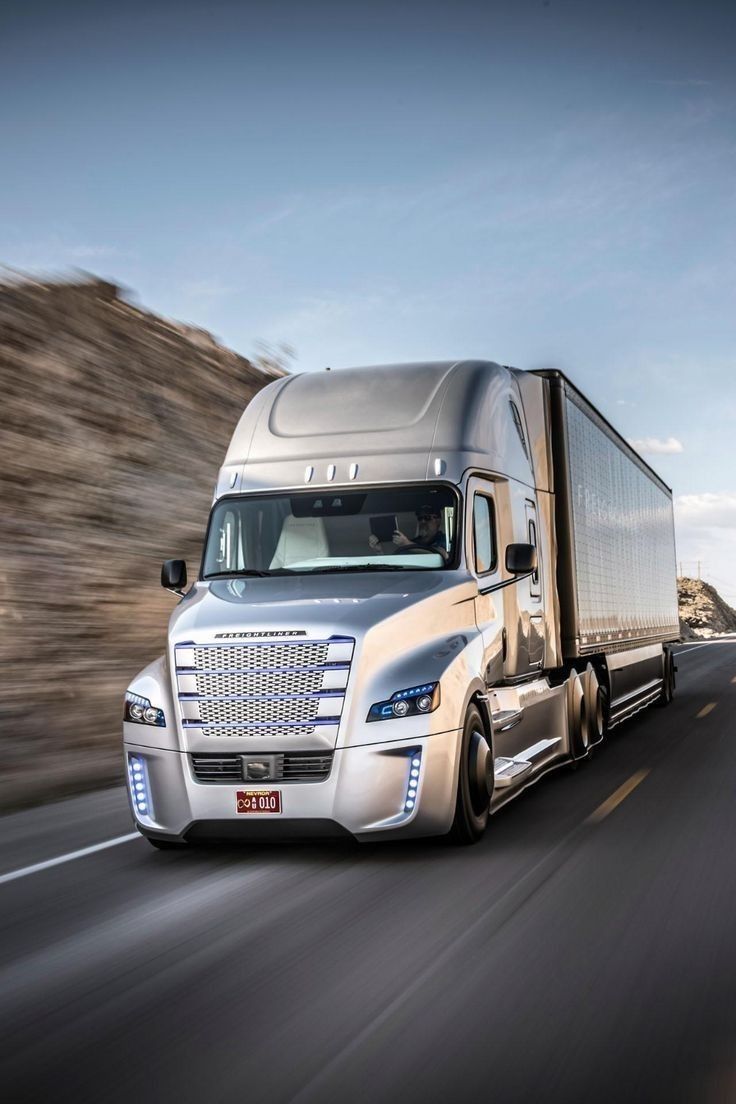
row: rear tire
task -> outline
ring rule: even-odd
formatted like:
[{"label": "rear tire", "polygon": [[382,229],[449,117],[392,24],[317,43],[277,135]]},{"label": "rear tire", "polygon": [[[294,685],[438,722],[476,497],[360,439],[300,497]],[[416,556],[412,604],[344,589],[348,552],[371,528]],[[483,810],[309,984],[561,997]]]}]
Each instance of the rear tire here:
[{"label": "rear tire", "polygon": [[656,704],[660,707],[665,707],[671,703],[673,699],[675,686],[675,669],[673,653],[668,649],[666,649],[663,658],[663,681],[662,690]]},{"label": "rear tire", "polygon": [[573,766],[581,764],[588,759],[590,752],[590,730],[588,710],[583,682],[578,672],[572,671],[568,679],[567,710],[570,748]]},{"label": "rear tire", "polygon": [[588,755],[593,756],[593,749],[601,744],[605,738],[607,726],[607,693],[605,688],[599,680],[598,674],[592,664],[588,665],[582,676],[582,683],[587,714],[588,734]]},{"label": "rear tire", "polygon": [[482,719],[477,708],[471,704],[466,714],[461,745],[455,814],[449,837],[454,844],[467,845],[477,843],[482,837],[488,824],[493,773],[493,758]]}]

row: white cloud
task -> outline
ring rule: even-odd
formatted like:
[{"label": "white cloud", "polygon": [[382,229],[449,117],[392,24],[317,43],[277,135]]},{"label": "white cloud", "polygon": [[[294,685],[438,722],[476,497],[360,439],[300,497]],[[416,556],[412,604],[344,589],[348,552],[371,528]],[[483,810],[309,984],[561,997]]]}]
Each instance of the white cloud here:
[{"label": "white cloud", "polygon": [[629,442],[638,452],[646,454],[671,454],[682,453],[684,450],[683,444],[676,438],[671,436],[664,440],[654,437],[650,437],[638,439],[629,439]]},{"label": "white cloud", "polygon": [[708,492],[699,494],[680,495],[675,500],[675,513],[679,525],[692,529],[714,528],[719,529],[736,529],[736,493],[730,492],[717,493]]},{"label": "white cloud", "polygon": [[723,598],[736,607],[736,579],[733,566],[736,562],[736,492],[706,493],[677,496],[674,501],[678,572],[691,576],[699,573],[701,578],[714,585]]}]

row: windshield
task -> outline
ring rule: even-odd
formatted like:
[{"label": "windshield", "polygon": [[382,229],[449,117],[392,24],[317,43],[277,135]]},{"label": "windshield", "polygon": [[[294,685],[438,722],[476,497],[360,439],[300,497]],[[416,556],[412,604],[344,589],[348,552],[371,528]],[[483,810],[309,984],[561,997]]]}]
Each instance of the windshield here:
[{"label": "windshield", "polygon": [[426,485],[400,486],[362,491],[327,490],[266,496],[246,495],[221,499],[213,509],[204,557],[203,578],[242,574],[330,573],[346,571],[444,569],[454,558],[458,504],[458,495],[449,487]]}]

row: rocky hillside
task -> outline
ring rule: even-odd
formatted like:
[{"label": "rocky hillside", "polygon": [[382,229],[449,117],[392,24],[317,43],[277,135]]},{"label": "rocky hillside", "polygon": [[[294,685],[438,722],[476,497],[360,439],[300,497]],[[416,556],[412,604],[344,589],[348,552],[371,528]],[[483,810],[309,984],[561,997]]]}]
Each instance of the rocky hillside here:
[{"label": "rocky hillside", "polygon": [[736,611],[723,600],[713,586],[700,580],[683,577],[678,579],[679,610],[681,622],[689,632],[683,633],[688,638],[704,638],[736,632]]},{"label": "rocky hillside", "polygon": [[115,286],[90,277],[71,282],[12,281],[0,285],[0,385],[3,403],[0,425],[0,607],[4,630],[0,639],[0,806],[41,800],[120,778],[120,731],[123,690],[133,673],[163,650],[166,626],[174,600],[158,586],[161,560],[177,556],[197,564],[215,476],[234,425],[248,400],[280,370],[261,369],[217,343],[208,333],[159,318],[129,303]]}]

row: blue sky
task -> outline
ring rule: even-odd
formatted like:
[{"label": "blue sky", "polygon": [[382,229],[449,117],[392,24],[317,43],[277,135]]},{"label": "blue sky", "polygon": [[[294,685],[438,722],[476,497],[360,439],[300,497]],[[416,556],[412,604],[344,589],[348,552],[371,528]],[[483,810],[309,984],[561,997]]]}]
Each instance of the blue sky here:
[{"label": "blue sky", "polygon": [[29,3],[4,6],[0,18],[0,261],[24,270],[63,272],[78,266],[127,284],[150,309],[203,326],[246,355],[261,341],[293,345],[296,369],[480,355],[524,368],[555,365],[564,369],[627,436],[639,442],[677,495],[678,555],[687,564],[699,560],[735,603],[736,477],[734,470],[736,335],[736,79],[732,50],[736,35],[736,6],[712,3],[538,2],[493,3],[216,3]]}]

